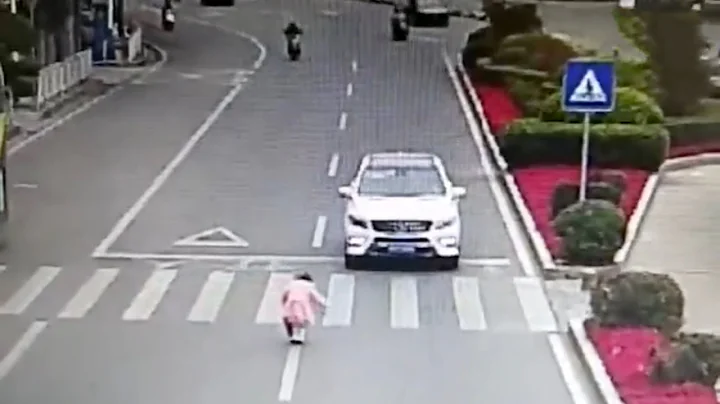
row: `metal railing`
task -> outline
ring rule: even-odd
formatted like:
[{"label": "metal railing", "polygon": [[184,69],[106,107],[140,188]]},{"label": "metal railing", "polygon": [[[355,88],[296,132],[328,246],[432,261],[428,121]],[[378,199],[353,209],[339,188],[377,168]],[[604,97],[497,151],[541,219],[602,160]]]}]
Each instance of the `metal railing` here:
[{"label": "metal railing", "polygon": [[142,30],[139,26],[131,35],[128,39],[127,45],[128,49],[128,62],[135,62],[137,58],[141,56],[143,47],[142,40]]},{"label": "metal railing", "polygon": [[42,109],[46,102],[62,94],[71,88],[88,78],[92,70],[92,54],[90,48],[70,56],[61,62],[57,62],[49,65],[41,69],[38,75],[37,84],[37,90],[35,104],[37,110]]}]

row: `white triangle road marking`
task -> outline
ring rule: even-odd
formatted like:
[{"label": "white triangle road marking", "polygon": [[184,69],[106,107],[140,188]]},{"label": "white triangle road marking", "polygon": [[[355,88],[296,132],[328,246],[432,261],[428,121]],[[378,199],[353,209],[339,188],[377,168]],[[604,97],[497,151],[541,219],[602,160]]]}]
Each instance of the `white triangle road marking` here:
[{"label": "white triangle road marking", "polygon": [[[217,227],[185,237],[173,243],[174,246],[195,247],[249,247],[249,243],[245,240],[231,231],[223,227]],[[201,240],[203,239],[218,235],[223,236],[224,240]]]}]

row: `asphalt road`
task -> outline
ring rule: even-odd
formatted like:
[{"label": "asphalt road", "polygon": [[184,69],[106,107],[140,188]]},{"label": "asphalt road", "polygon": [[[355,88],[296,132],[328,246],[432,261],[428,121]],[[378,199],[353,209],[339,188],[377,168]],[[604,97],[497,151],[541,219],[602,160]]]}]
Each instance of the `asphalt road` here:
[{"label": "asphalt road", "polygon": [[[595,402],[579,398],[588,386],[558,331],[540,280],[523,273],[485,178],[442,59],[444,47],[451,55],[462,37],[462,24],[440,34],[424,32],[408,44],[391,44],[385,31],[388,8],[358,3],[240,3],[234,11],[211,12],[185,7],[181,18],[212,22],[218,29],[180,19],[176,38],[159,38],[175,54],[164,69],[110,98],[13,158],[17,180],[40,182],[35,194],[13,195],[16,215],[14,229],[25,238],[4,253],[7,266],[0,275],[0,401],[17,404],[148,403],[167,401],[183,404],[228,401],[361,404],[366,402],[423,403],[529,403],[540,398],[558,404]],[[442,155],[455,181],[470,192],[462,206],[465,262],[457,273],[348,273],[341,268],[338,186],[346,182],[363,153],[396,148],[429,150]],[[278,326],[277,291],[287,282],[289,270],[309,270],[331,303],[302,348],[288,348]],[[172,245],[178,238],[219,226],[246,238],[249,247],[188,249]],[[293,65],[285,60],[278,32],[290,13],[307,28],[304,60]],[[161,264],[141,259],[125,261],[87,259],[99,242],[101,253],[153,254],[184,253],[189,258]],[[260,40],[267,51],[264,65],[250,75],[258,50],[237,32],[240,27]],[[190,259],[192,254],[242,255],[246,258],[214,261]],[[319,216],[327,218],[320,247],[312,242]],[[183,158],[172,160],[190,138],[197,141]],[[238,80],[232,69],[243,69],[246,80]],[[221,98],[228,108],[214,110]]]}]

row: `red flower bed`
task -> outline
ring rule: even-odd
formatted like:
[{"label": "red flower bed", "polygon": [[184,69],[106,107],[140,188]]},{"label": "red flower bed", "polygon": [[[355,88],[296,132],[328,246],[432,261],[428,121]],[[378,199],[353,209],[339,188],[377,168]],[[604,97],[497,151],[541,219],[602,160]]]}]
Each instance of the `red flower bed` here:
[{"label": "red flower bed", "polygon": [[[605,366],[623,401],[628,404],[718,404],[714,390],[704,386],[690,383],[679,385],[652,385],[649,379],[650,359],[651,349],[668,343],[661,336],[652,330],[644,329],[597,329],[588,330],[588,334]],[[513,171],[513,176],[538,229],[554,256],[559,252],[559,243],[551,224],[551,202],[553,192],[556,186],[562,183],[579,183],[579,166],[538,166]],[[509,122],[522,116],[520,110],[503,88],[479,85],[475,89],[482,103],[492,134],[500,133]],[[628,217],[634,211],[648,176],[648,172],[632,169],[625,169],[626,189],[621,201],[620,207]],[[697,154],[699,148],[690,146],[674,149],[670,154],[675,157]],[[710,151],[706,147],[702,147],[703,152]]]},{"label": "red flower bed", "polygon": [[612,380],[624,402],[628,404],[718,404],[714,391],[708,387],[692,383],[688,383],[680,385],[653,385],[648,377],[651,366],[650,352],[653,347],[661,347],[669,343],[663,337],[653,330],[638,328],[613,329],[593,328],[588,330],[588,336],[593,343]]},{"label": "red flower bed", "polygon": [[[536,167],[519,169],[513,172],[514,178],[539,231],[553,256],[558,256],[561,252],[561,243],[552,226],[551,207],[553,192],[558,185],[564,183],[579,183],[580,171],[578,166],[558,166],[552,167],[540,166]],[[646,171],[631,169],[623,170],[626,177],[626,189],[621,201],[620,207],[628,218],[636,207],[648,175]]]},{"label": "red flower bed", "polygon": [[[579,166],[537,166],[515,170],[513,174],[520,191],[541,235],[553,256],[558,257],[561,253],[560,241],[556,235],[551,222],[551,204],[553,191],[560,183],[579,183]],[[493,133],[500,133],[511,121],[522,117],[520,110],[504,88],[478,85],[475,90],[482,103],[488,123]],[[641,170],[627,169],[622,171],[626,174],[626,190],[622,198],[621,207],[627,218],[631,215],[635,208],[642,192],[643,187],[649,174]]]}]

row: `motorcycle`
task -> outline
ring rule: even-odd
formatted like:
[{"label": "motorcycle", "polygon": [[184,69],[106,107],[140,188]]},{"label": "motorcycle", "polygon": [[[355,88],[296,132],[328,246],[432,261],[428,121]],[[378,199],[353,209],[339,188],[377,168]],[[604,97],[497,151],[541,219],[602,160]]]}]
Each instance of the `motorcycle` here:
[{"label": "motorcycle", "polygon": [[301,53],[301,47],[299,35],[290,35],[288,39],[287,49],[288,55],[291,61],[295,61],[299,60]]},{"label": "motorcycle", "polygon": [[401,14],[402,15],[394,15],[391,19],[391,23],[392,41],[406,41],[409,35],[409,29],[406,16]]}]

